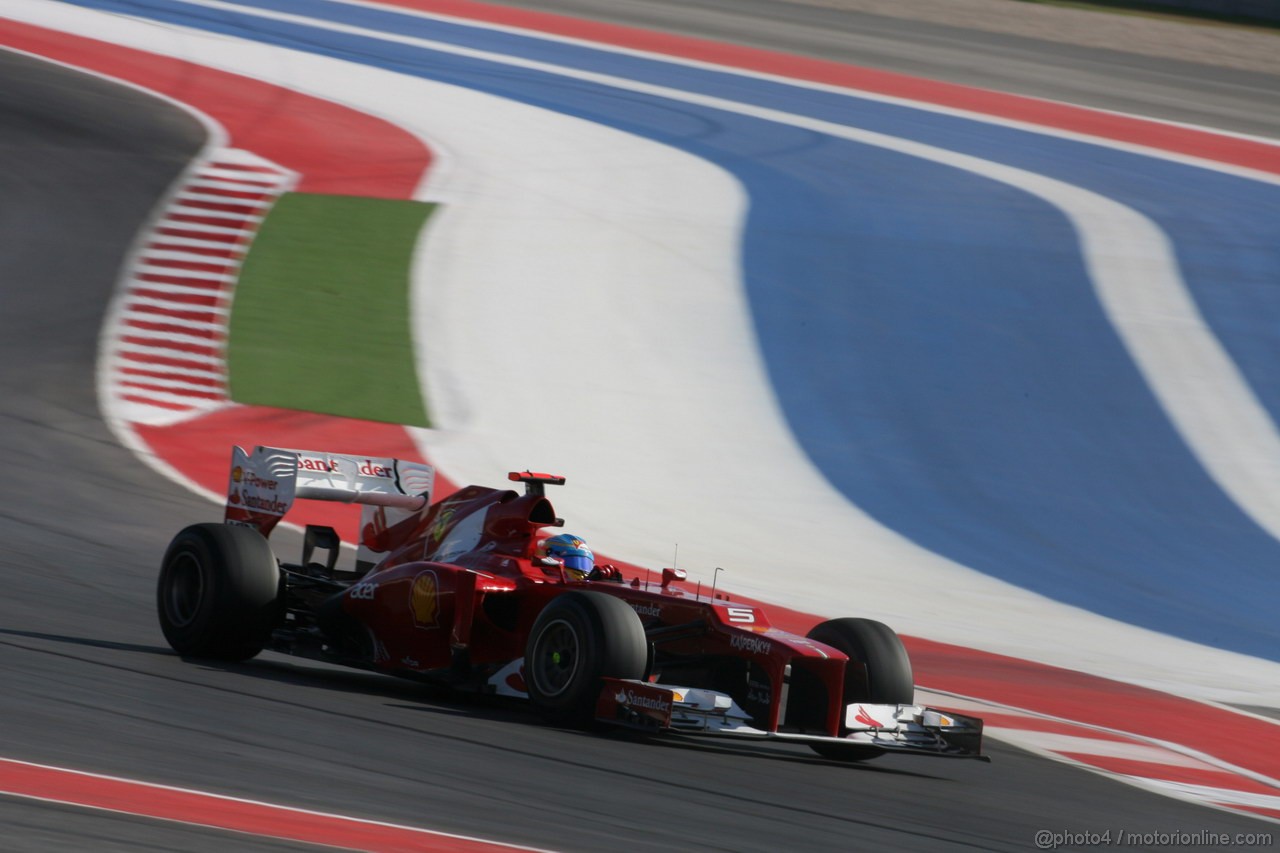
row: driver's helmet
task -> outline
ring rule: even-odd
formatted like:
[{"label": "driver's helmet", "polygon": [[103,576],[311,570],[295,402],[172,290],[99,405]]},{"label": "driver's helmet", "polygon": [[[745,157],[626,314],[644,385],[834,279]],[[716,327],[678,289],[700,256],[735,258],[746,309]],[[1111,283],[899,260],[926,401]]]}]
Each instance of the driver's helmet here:
[{"label": "driver's helmet", "polygon": [[560,534],[544,540],[539,549],[540,556],[556,559],[563,564],[566,574],[573,579],[585,580],[594,568],[594,556],[584,540],[571,534]]}]

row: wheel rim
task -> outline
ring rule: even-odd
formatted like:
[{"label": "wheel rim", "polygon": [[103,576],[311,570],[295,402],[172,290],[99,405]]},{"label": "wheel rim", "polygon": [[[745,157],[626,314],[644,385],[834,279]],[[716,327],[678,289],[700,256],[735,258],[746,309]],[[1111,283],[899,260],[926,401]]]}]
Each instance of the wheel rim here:
[{"label": "wheel rim", "polygon": [[204,592],[204,579],[197,560],[190,552],[183,552],[175,557],[169,565],[167,591],[165,598],[166,610],[171,622],[176,626],[181,627],[191,624],[196,617]]},{"label": "wheel rim", "polygon": [[533,683],[546,698],[558,697],[569,689],[577,673],[581,657],[581,643],[577,630],[565,620],[559,619],[548,624],[541,633],[535,645],[532,672]]}]

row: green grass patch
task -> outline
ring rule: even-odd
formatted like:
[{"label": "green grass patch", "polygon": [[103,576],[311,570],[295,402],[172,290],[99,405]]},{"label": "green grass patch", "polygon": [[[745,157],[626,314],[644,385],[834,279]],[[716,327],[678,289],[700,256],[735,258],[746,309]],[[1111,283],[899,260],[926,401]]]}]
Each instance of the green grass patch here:
[{"label": "green grass patch", "polygon": [[267,216],[246,257],[236,289],[230,322],[228,361],[231,397],[233,401],[417,426],[431,425],[417,376],[410,324],[410,267],[416,240],[435,205],[406,201],[294,193],[283,196]]}]

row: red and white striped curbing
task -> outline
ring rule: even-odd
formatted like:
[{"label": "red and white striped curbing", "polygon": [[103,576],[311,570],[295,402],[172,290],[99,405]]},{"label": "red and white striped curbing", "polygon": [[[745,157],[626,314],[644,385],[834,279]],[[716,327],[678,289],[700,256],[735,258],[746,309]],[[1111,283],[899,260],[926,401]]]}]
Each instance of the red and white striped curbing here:
[{"label": "red and white striped curbing", "polygon": [[1002,704],[918,688],[916,702],[980,716],[984,721],[984,732],[989,738],[1088,769],[1157,793],[1280,822],[1280,781],[1233,765],[1189,747],[1114,729],[1089,725]]},{"label": "red and white striped curbing", "polygon": [[[375,820],[313,810],[53,766],[0,758],[0,794],[151,818],[214,829],[335,848],[386,853],[480,853],[538,849]],[[229,849],[238,846],[228,841]]]},{"label": "red and white striped curbing", "polygon": [[119,316],[109,348],[109,389],[125,417],[132,422],[159,425],[175,422],[229,404],[225,350],[233,289],[248,246],[273,204],[297,183],[297,174],[246,150],[220,147],[194,169],[173,196],[137,254],[123,290]]}]

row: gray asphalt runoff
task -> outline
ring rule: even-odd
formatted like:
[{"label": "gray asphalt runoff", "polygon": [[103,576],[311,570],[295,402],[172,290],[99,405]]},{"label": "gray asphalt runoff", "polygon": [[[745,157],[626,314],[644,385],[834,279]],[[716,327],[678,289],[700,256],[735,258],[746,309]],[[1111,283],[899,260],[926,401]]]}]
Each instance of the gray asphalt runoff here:
[{"label": "gray asphalt runoff", "polygon": [[[715,743],[651,742],[550,728],[517,707],[435,693],[414,684],[266,655],[240,666],[183,661],[166,648],[153,613],[157,564],[170,537],[188,522],[218,520],[219,508],[155,473],[118,444],[100,418],[93,384],[97,338],[122,260],[148,213],[203,141],[200,125],[171,105],[63,68],[0,50],[0,407],[5,464],[0,481],[0,720],[0,756],[562,850],[1032,850],[1036,832],[1254,832],[1271,828],[1251,819],[1169,799],[990,741],[993,764],[894,757],[851,766],[822,762],[799,748],[730,748]],[[291,850],[315,848],[194,827],[0,796],[4,851]],[[790,9],[785,24],[752,13],[769,7],[736,1],[737,17],[696,2],[617,5],[637,10],[635,22],[659,26],[679,7],[683,29],[822,53],[841,37],[819,16]],[[994,81],[1005,58],[980,41],[968,46],[958,36],[935,54],[936,35],[924,28],[903,68],[940,76],[937,55],[972,53],[964,68]],[[1249,96],[1235,89],[1229,109],[1217,100],[1220,82],[1172,69],[1159,85],[1185,87],[1180,108],[1206,115],[1218,107],[1247,125]],[[1054,78],[1077,57],[1005,38],[1009,75],[1043,62],[1040,78]],[[834,58],[867,62],[916,37],[900,22],[875,51],[870,27]],[[1107,71],[1092,67],[1057,85],[1088,88]],[[296,539],[277,542],[279,555],[296,560]],[[817,34],[812,49],[789,34],[798,28]],[[1271,122],[1255,94],[1256,123]],[[583,5],[542,4],[584,13]]]},{"label": "gray asphalt runoff", "polygon": [[[1280,111],[1275,108],[1280,76],[1249,72],[976,30],[936,23],[767,0],[504,0],[499,5],[538,10],[725,41],[995,90],[1272,138],[1280,138]],[[1098,12],[1098,27],[1105,27],[1112,15]]]}]

